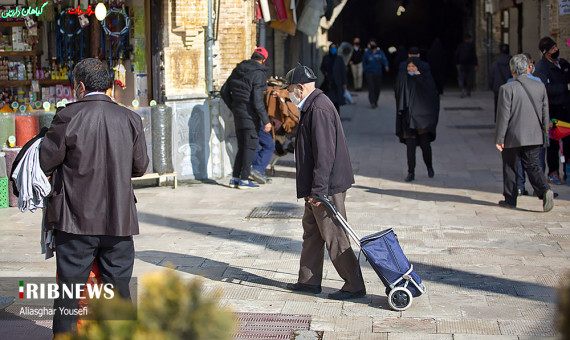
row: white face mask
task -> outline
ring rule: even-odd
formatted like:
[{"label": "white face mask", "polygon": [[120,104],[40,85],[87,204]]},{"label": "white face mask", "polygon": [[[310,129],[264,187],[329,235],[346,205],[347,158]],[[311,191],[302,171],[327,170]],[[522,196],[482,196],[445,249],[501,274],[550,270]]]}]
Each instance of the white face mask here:
[{"label": "white face mask", "polygon": [[302,100],[295,95],[295,90],[291,92],[289,92],[289,97],[293,104],[298,105],[299,105],[301,101]]}]

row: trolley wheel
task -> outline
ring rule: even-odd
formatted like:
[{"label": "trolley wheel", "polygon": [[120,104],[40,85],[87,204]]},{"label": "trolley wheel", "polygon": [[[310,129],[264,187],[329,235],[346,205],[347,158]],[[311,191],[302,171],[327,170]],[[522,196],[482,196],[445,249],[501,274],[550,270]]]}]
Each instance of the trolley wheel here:
[{"label": "trolley wheel", "polygon": [[389,292],[388,298],[388,302],[391,308],[397,311],[401,311],[405,310],[410,307],[412,303],[413,297],[411,293],[407,288],[401,287],[396,287]]}]

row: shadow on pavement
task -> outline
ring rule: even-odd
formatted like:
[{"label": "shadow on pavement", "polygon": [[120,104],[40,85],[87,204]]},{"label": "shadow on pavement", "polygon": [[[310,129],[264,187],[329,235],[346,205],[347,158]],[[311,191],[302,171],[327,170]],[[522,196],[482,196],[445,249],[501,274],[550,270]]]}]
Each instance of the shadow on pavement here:
[{"label": "shadow on pavement", "polygon": [[50,327],[46,327],[45,324],[49,323],[51,326],[51,319],[47,321],[31,320],[18,316],[21,305],[12,305],[5,310],[0,312],[0,328],[1,332],[0,337],[2,339],[19,340],[26,340],[30,339],[41,340],[51,340],[53,337],[52,329]]},{"label": "shadow on pavement", "polygon": [[437,201],[444,202],[442,201],[453,202],[471,204],[475,204],[489,206],[499,206],[495,203],[489,202],[487,201],[475,200],[469,197],[457,195],[439,193],[435,193],[412,191],[407,190],[383,189],[358,185],[353,186],[353,188],[363,189],[367,192],[378,194],[407,198],[424,201]]},{"label": "shadow on pavement", "polygon": [[[556,298],[556,292],[553,288],[539,284],[519,281],[475,273],[418,262],[413,262],[415,270],[423,280],[432,281],[466,290],[478,290],[543,302],[553,302]],[[139,212],[139,221],[155,225],[179,229],[223,239],[259,245],[278,252],[299,253],[298,249],[302,241],[278,236],[270,236],[240,229],[238,235],[231,235],[234,229],[152,214]],[[187,257],[192,266],[178,266],[177,269],[186,272],[203,276],[210,279],[222,281],[225,270],[216,274],[208,273],[208,268],[226,266],[236,272],[228,278],[236,278],[246,281],[276,287],[283,288],[285,283],[247,272],[239,267],[233,267],[229,264],[191,255],[171,253],[157,250],[137,251],[137,258],[157,265],[166,266],[165,259],[169,257]],[[363,259],[361,265],[370,266]],[[255,267],[251,270],[263,270]],[[482,203],[490,205],[487,201]]]}]

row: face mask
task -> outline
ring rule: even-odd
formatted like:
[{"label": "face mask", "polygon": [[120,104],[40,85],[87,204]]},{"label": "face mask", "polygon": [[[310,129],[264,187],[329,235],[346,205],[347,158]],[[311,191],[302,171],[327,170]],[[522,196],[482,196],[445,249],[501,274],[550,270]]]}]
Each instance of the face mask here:
[{"label": "face mask", "polygon": [[355,48],[356,47],[359,47],[360,45],[360,43],[354,43]]},{"label": "face mask", "polygon": [[330,48],[330,52],[333,56],[334,55],[337,53],[337,48]]},{"label": "face mask", "polygon": [[375,45],[370,45],[370,47],[373,51],[374,50],[378,47]]},{"label": "face mask", "polygon": [[559,55],[559,51],[560,52],[558,49],[555,53],[551,54],[551,57],[554,59],[558,59]]},{"label": "face mask", "polygon": [[289,92],[289,97],[292,102],[297,106],[301,101],[300,99],[295,96],[294,91],[293,92]]},{"label": "face mask", "polygon": [[409,72],[408,70],[408,74],[411,76],[414,76],[416,74],[413,72]]}]

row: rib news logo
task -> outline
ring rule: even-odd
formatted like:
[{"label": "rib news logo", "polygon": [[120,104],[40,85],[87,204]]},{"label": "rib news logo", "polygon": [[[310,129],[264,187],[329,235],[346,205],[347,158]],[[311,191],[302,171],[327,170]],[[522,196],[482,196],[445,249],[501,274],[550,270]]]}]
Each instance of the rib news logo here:
[{"label": "rib news logo", "polygon": [[60,285],[56,283],[26,283],[23,281],[19,281],[19,299],[28,299],[32,300],[45,299],[56,299],[60,298],[73,299],[102,299],[113,299],[115,294],[114,285],[110,283],[98,284],[62,284]]}]

